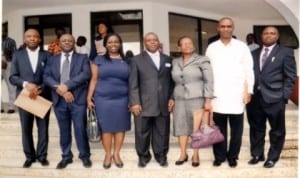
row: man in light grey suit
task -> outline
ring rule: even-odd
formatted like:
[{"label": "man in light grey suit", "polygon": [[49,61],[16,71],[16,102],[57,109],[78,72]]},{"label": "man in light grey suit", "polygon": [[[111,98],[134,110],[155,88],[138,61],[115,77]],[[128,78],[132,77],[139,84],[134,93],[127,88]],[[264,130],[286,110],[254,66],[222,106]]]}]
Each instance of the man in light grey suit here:
[{"label": "man in light grey suit", "polygon": [[170,117],[170,112],[175,102],[171,98],[173,87],[173,82],[171,78],[171,58],[159,52],[159,41],[158,37],[155,33],[151,32],[144,36],[144,45],[146,50],[131,59],[131,71],[129,80],[130,92],[130,100],[131,110],[135,117],[135,145],[139,160],[138,167],[145,167],[147,163],[151,160],[151,155],[149,151],[150,143],[151,142],[155,158],[160,165],[160,166],[164,167],[168,166],[167,159],[167,154],[169,147]]}]

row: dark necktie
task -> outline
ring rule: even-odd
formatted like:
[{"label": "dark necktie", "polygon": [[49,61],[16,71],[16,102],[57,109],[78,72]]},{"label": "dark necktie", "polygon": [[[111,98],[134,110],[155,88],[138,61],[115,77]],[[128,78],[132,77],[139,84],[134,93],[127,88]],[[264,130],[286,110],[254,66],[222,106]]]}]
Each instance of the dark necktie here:
[{"label": "dark necktie", "polygon": [[61,83],[64,83],[69,80],[70,63],[69,58],[69,53],[66,53],[65,55],[65,59],[62,66],[61,77]]},{"label": "dark necktie", "polygon": [[261,63],[261,71],[265,63],[267,58],[268,58],[268,53],[269,49],[268,48],[264,48],[264,52],[262,56]]}]

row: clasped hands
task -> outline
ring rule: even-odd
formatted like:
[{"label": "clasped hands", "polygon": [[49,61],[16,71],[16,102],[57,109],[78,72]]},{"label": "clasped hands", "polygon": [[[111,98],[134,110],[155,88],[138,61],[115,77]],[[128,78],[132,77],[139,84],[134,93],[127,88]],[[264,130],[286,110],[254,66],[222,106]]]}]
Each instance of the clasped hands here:
[{"label": "clasped hands", "polygon": [[72,93],[69,90],[68,92],[68,88],[67,85],[63,84],[59,84],[61,85],[55,85],[56,91],[56,93],[64,98],[67,103],[70,103],[74,101],[74,97]]},{"label": "clasped hands", "polygon": [[33,99],[37,99],[36,98],[42,91],[40,87],[33,83],[27,83],[25,86],[26,90],[29,91],[29,98]]}]

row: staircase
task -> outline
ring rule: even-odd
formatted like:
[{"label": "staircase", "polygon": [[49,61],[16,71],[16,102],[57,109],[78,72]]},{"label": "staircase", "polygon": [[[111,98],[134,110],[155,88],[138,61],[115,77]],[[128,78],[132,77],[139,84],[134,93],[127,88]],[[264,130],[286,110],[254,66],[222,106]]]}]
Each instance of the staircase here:
[{"label": "staircase", "polygon": [[[212,148],[200,149],[200,166],[196,168],[192,167],[190,160],[182,166],[175,166],[175,162],[178,158],[180,151],[177,144],[177,138],[173,136],[170,137],[170,148],[168,156],[169,167],[165,168],[160,167],[157,162],[152,159],[145,169],[137,167],[138,159],[134,147],[134,137],[133,124],[131,131],[126,133],[125,141],[121,153],[124,164],[122,169],[118,168],[113,164],[111,168],[106,170],[102,167],[104,156],[104,151],[101,143],[91,143],[91,159],[94,165],[90,168],[84,168],[81,161],[77,158],[78,153],[74,140],[72,148],[74,155],[73,163],[67,166],[67,168],[62,170],[57,170],[56,167],[61,158],[61,153],[59,145],[59,132],[55,116],[53,112],[51,113],[49,133],[50,138],[49,140],[48,159],[51,164],[47,167],[43,167],[38,163],[34,163],[31,168],[27,169],[22,168],[25,158],[22,149],[20,123],[18,113],[10,114],[2,113],[0,120],[0,178],[155,178],[159,177],[164,178],[296,178],[298,173],[297,167],[298,157],[298,108],[290,102],[287,106],[286,117],[286,126],[287,130],[286,141],[281,157],[274,168],[269,169],[263,168],[263,162],[253,166],[247,165],[250,158],[249,137],[249,125],[245,117],[244,128],[243,142],[237,168],[230,168],[226,161],[219,167],[212,167],[213,155]],[[266,138],[266,151],[267,151],[269,138]],[[193,150],[189,149],[188,152],[191,159],[192,151]],[[34,135],[36,139],[36,130],[34,130]]]}]

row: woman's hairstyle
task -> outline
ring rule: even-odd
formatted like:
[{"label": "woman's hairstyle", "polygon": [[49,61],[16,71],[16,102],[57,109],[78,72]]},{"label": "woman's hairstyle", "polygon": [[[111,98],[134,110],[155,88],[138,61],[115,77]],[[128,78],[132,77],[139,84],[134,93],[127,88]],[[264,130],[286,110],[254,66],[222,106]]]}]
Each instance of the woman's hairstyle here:
[{"label": "woman's hairstyle", "polygon": [[105,59],[111,60],[107,47],[107,43],[109,39],[109,38],[114,36],[118,38],[120,45],[120,47],[118,51],[122,59],[124,59],[123,44],[123,42],[119,34],[115,33],[110,33],[108,34],[104,37],[103,44],[106,49],[106,53],[103,55],[107,58]]},{"label": "woman's hairstyle", "polygon": [[181,36],[178,40],[177,42],[177,46],[180,46],[181,45],[181,41],[186,38],[191,40],[192,42],[193,40],[190,36],[186,36],[185,34],[185,36]]},{"label": "woman's hairstyle", "polygon": [[[97,25],[97,29],[100,24],[104,24],[105,25],[107,29],[107,33],[114,33],[114,31],[111,25],[109,25],[111,24],[105,21],[100,21]],[[99,34],[98,30],[97,31]]]}]

